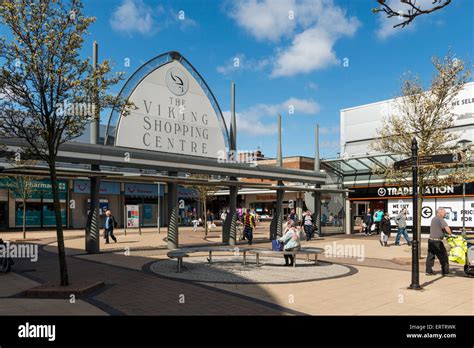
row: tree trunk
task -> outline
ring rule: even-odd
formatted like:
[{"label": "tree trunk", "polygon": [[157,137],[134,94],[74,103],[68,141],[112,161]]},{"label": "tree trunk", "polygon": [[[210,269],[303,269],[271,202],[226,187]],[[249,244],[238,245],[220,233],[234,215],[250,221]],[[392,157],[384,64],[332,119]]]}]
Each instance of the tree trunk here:
[{"label": "tree trunk", "polygon": [[26,239],[26,200],[27,199],[23,198],[23,219],[22,223],[23,227],[23,239]]},{"label": "tree trunk", "polygon": [[55,214],[56,226],[57,237],[58,251],[59,262],[60,268],[60,285],[65,286],[69,285],[69,280],[66,259],[62,221],[61,212],[59,191],[58,186],[58,182],[55,162],[51,161],[49,165],[50,169],[50,177],[52,189],[54,210]]}]

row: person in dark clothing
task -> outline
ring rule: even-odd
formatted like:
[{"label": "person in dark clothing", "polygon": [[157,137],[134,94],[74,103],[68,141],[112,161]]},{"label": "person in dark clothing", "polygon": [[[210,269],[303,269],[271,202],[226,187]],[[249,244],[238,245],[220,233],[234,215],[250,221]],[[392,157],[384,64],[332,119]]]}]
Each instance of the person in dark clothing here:
[{"label": "person in dark clothing", "polygon": [[380,244],[383,246],[387,247],[388,245],[388,241],[390,236],[391,230],[391,226],[390,217],[388,213],[389,212],[385,213],[381,221],[380,222],[380,231],[381,229],[380,238]]},{"label": "person in dark clothing", "polygon": [[452,231],[445,221],[444,217],[446,213],[445,209],[441,208],[437,208],[436,216],[432,219],[430,227],[430,234],[428,242],[428,252],[426,262],[426,275],[435,275],[432,268],[434,264],[435,257],[437,257],[441,265],[442,269],[442,276],[453,276],[453,274],[449,272],[449,261],[446,249],[443,243],[444,236],[444,232],[452,236]]},{"label": "person in dark clothing", "polygon": [[117,243],[117,239],[114,235],[113,232],[115,225],[115,220],[110,210],[107,210],[106,212],[105,231],[105,237],[106,241],[105,244],[109,244],[109,237],[110,237],[115,241],[113,242]]},{"label": "person in dark clothing", "polygon": [[364,233],[365,233],[365,236],[369,236],[372,235],[371,231],[371,227],[373,222],[372,215],[370,209],[369,207],[365,216],[364,221],[365,225],[366,225]]},{"label": "person in dark clothing", "polygon": [[297,226],[298,224],[298,219],[297,215],[295,211],[295,209],[291,209],[290,214],[288,216],[288,220],[292,220],[294,224],[294,226]]}]

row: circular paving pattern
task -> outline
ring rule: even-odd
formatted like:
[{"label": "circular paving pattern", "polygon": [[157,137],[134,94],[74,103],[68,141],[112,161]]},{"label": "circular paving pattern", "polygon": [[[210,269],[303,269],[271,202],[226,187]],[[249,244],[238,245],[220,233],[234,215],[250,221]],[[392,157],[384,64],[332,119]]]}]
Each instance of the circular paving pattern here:
[{"label": "circular paving pattern", "polygon": [[256,266],[255,258],[247,258],[247,265],[243,266],[242,261],[242,257],[224,256],[216,256],[213,257],[212,265],[207,261],[207,257],[203,256],[198,256],[188,257],[184,259],[182,273],[177,273],[177,261],[169,259],[156,261],[149,266],[150,271],[159,275],[171,278],[208,283],[230,283],[251,284],[274,283],[286,283],[312,281],[349,276],[358,273],[356,269],[349,266],[320,261],[315,265],[313,261],[309,262],[298,259],[296,267],[288,267],[284,266],[284,259],[276,257],[260,257],[260,267]]}]

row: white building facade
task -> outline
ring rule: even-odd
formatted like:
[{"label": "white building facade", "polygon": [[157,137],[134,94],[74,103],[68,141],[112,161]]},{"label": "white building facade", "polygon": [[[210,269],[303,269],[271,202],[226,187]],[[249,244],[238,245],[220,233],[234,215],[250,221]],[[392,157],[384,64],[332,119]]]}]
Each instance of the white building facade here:
[{"label": "white building facade", "polygon": [[[374,165],[386,165],[400,159],[395,156],[391,157],[373,150],[370,145],[379,137],[377,130],[381,128],[386,117],[397,113],[397,98],[340,110],[340,155],[339,162],[333,161],[324,161],[332,168],[338,168],[343,174],[344,187],[354,191],[349,194],[350,210],[346,212],[346,220],[352,222],[350,227],[351,232],[356,231],[361,218],[369,208],[373,211],[378,208],[388,211],[394,217],[402,207],[407,207],[411,213],[412,207],[409,189],[386,184],[383,178],[374,174],[370,168]],[[423,232],[427,232],[430,221],[438,207],[444,207],[448,213],[446,218],[450,226],[458,230],[462,228],[463,222],[467,230],[474,229],[474,182],[472,178],[465,183],[465,194],[463,195],[463,185],[456,185],[441,187],[431,187],[427,190],[421,211]],[[451,113],[455,115],[455,121],[453,127],[448,130],[456,135],[456,141],[473,142],[469,145],[474,145],[474,81],[465,85],[463,89],[454,99],[450,108]],[[412,225],[412,219],[409,215],[408,225]]]}]

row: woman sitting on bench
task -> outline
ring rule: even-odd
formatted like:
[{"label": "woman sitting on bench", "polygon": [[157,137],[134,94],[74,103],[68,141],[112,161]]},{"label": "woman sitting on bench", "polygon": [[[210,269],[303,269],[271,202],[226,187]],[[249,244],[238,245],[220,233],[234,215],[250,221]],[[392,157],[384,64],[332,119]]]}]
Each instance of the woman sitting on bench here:
[{"label": "woman sitting on bench", "polygon": [[[279,240],[283,243],[284,247],[283,248],[284,251],[290,251],[299,250],[301,245],[300,244],[300,237],[298,232],[294,225],[294,220],[288,220],[286,232]],[[293,255],[284,255],[285,261],[285,266],[293,266]]]}]

